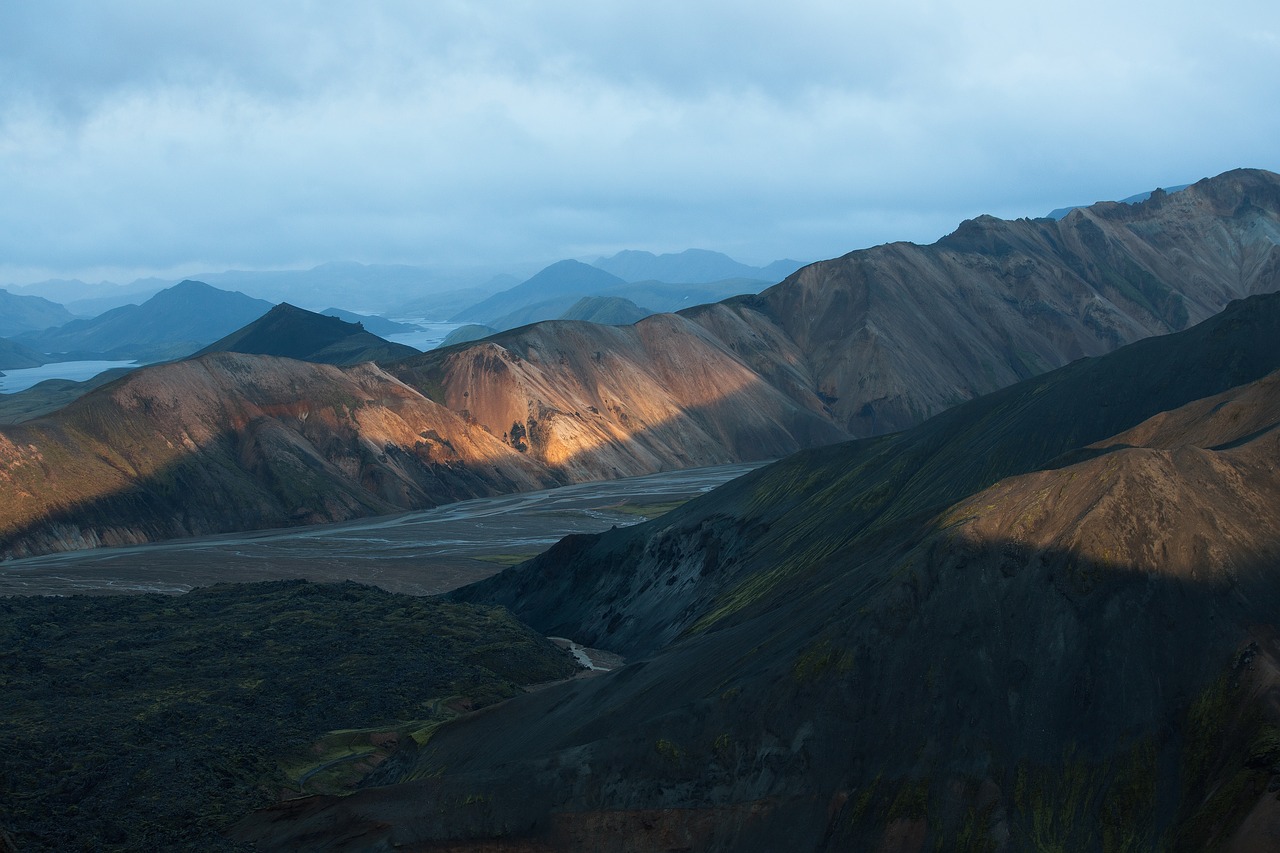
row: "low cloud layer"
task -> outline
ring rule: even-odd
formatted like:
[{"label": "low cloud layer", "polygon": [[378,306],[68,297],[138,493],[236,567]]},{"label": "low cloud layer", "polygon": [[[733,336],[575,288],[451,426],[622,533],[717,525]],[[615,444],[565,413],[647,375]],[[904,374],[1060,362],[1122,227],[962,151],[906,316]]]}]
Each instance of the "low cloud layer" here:
[{"label": "low cloud layer", "polygon": [[1280,169],[1274,141],[1280,137],[1280,11],[1270,2],[1129,4],[903,3],[876,10],[818,0],[759,10],[742,3],[390,2],[354,6],[336,3],[56,2],[0,6],[0,282],[237,267],[299,267],[331,259],[441,264],[522,264],[641,248],[665,252],[698,245],[757,262],[785,256],[814,260],[894,238],[930,242],[978,212],[1017,217],[1192,180],[1239,166]]}]

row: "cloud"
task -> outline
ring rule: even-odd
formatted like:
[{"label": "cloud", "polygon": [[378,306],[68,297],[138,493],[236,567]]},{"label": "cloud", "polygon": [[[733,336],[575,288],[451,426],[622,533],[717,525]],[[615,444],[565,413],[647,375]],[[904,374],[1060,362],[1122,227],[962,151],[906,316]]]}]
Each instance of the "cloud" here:
[{"label": "cloud", "polygon": [[1190,180],[1240,165],[1277,168],[1280,16],[1270,3],[1149,4],[903,3],[883,7],[815,1],[795,4],[490,2],[390,3],[9,3],[0,16],[0,275],[75,274],[77,270],[302,266],[334,258],[407,262],[544,261],[629,247],[671,250],[703,245],[761,261],[777,256],[820,258],[889,239],[932,240],[978,212],[1017,216]]}]

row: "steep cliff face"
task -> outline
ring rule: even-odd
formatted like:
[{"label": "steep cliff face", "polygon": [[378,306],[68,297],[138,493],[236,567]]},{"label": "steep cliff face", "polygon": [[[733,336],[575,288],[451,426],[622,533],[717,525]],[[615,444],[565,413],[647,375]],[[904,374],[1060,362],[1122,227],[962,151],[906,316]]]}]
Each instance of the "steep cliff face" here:
[{"label": "steep cliff face", "polygon": [[316,523],[433,505],[450,500],[555,485],[545,469],[370,364],[346,369],[269,357],[223,353],[138,371],[71,404],[53,416],[6,428],[0,435],[0,555],[11,557],[53,551],[302,523]]},{"label": "steep cliff face", "polygon": [[[908,432],[805,452],[748,475],[648,525],[565,541],[543,556],[459,596],[511,605],[531,623],[633,654],[635,662],[600,678],[526,696],[436,734],[403,784],[286,805],[245,820],[239,835],[278,850],[305,840],[329,851],[475,843],[491,849],[662,849],[658,839],[680,839],[706,850],[843,849],[1201,849],[1258,839],[1250,827],[1275,812],[1267,784],[1280,769],[1280,647],[1275,614],[1280,606],[1280,442],[1279,296],[1248,299],[1200,327],[1077,363],[957,408]],[[572,827],[591,824],[599,831],[590,843],[573,836]]]}]

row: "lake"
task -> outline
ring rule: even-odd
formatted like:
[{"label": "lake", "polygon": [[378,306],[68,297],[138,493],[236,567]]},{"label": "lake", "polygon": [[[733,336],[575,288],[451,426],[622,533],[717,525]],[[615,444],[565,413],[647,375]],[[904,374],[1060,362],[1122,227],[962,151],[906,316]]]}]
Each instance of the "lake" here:
[{"label": "lake", "polygon": [[0,393],[8,394],[25,390],[43,381],[50,379],[64,379],[76,381],[85,381],[107,370],[122,367],[137,367],[137,361],[85,360],[87,361],[74,361],[56,362],[33,368],[5,370],[0,378]]}]

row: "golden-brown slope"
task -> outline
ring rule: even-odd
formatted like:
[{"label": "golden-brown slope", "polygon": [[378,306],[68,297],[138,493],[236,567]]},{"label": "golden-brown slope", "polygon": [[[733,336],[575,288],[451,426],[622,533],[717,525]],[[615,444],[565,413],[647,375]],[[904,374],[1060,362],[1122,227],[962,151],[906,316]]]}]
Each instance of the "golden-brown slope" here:
[{"label": "golden-brown slope", "polygon": [[0,430],[0,554],[7,556],[291,524],[321,522],[432,505],[449,500],[554,485],[543,468],[372,365],[345,369],[270,357],[222,353],[138,371],[70,405],[56,415]]}]

